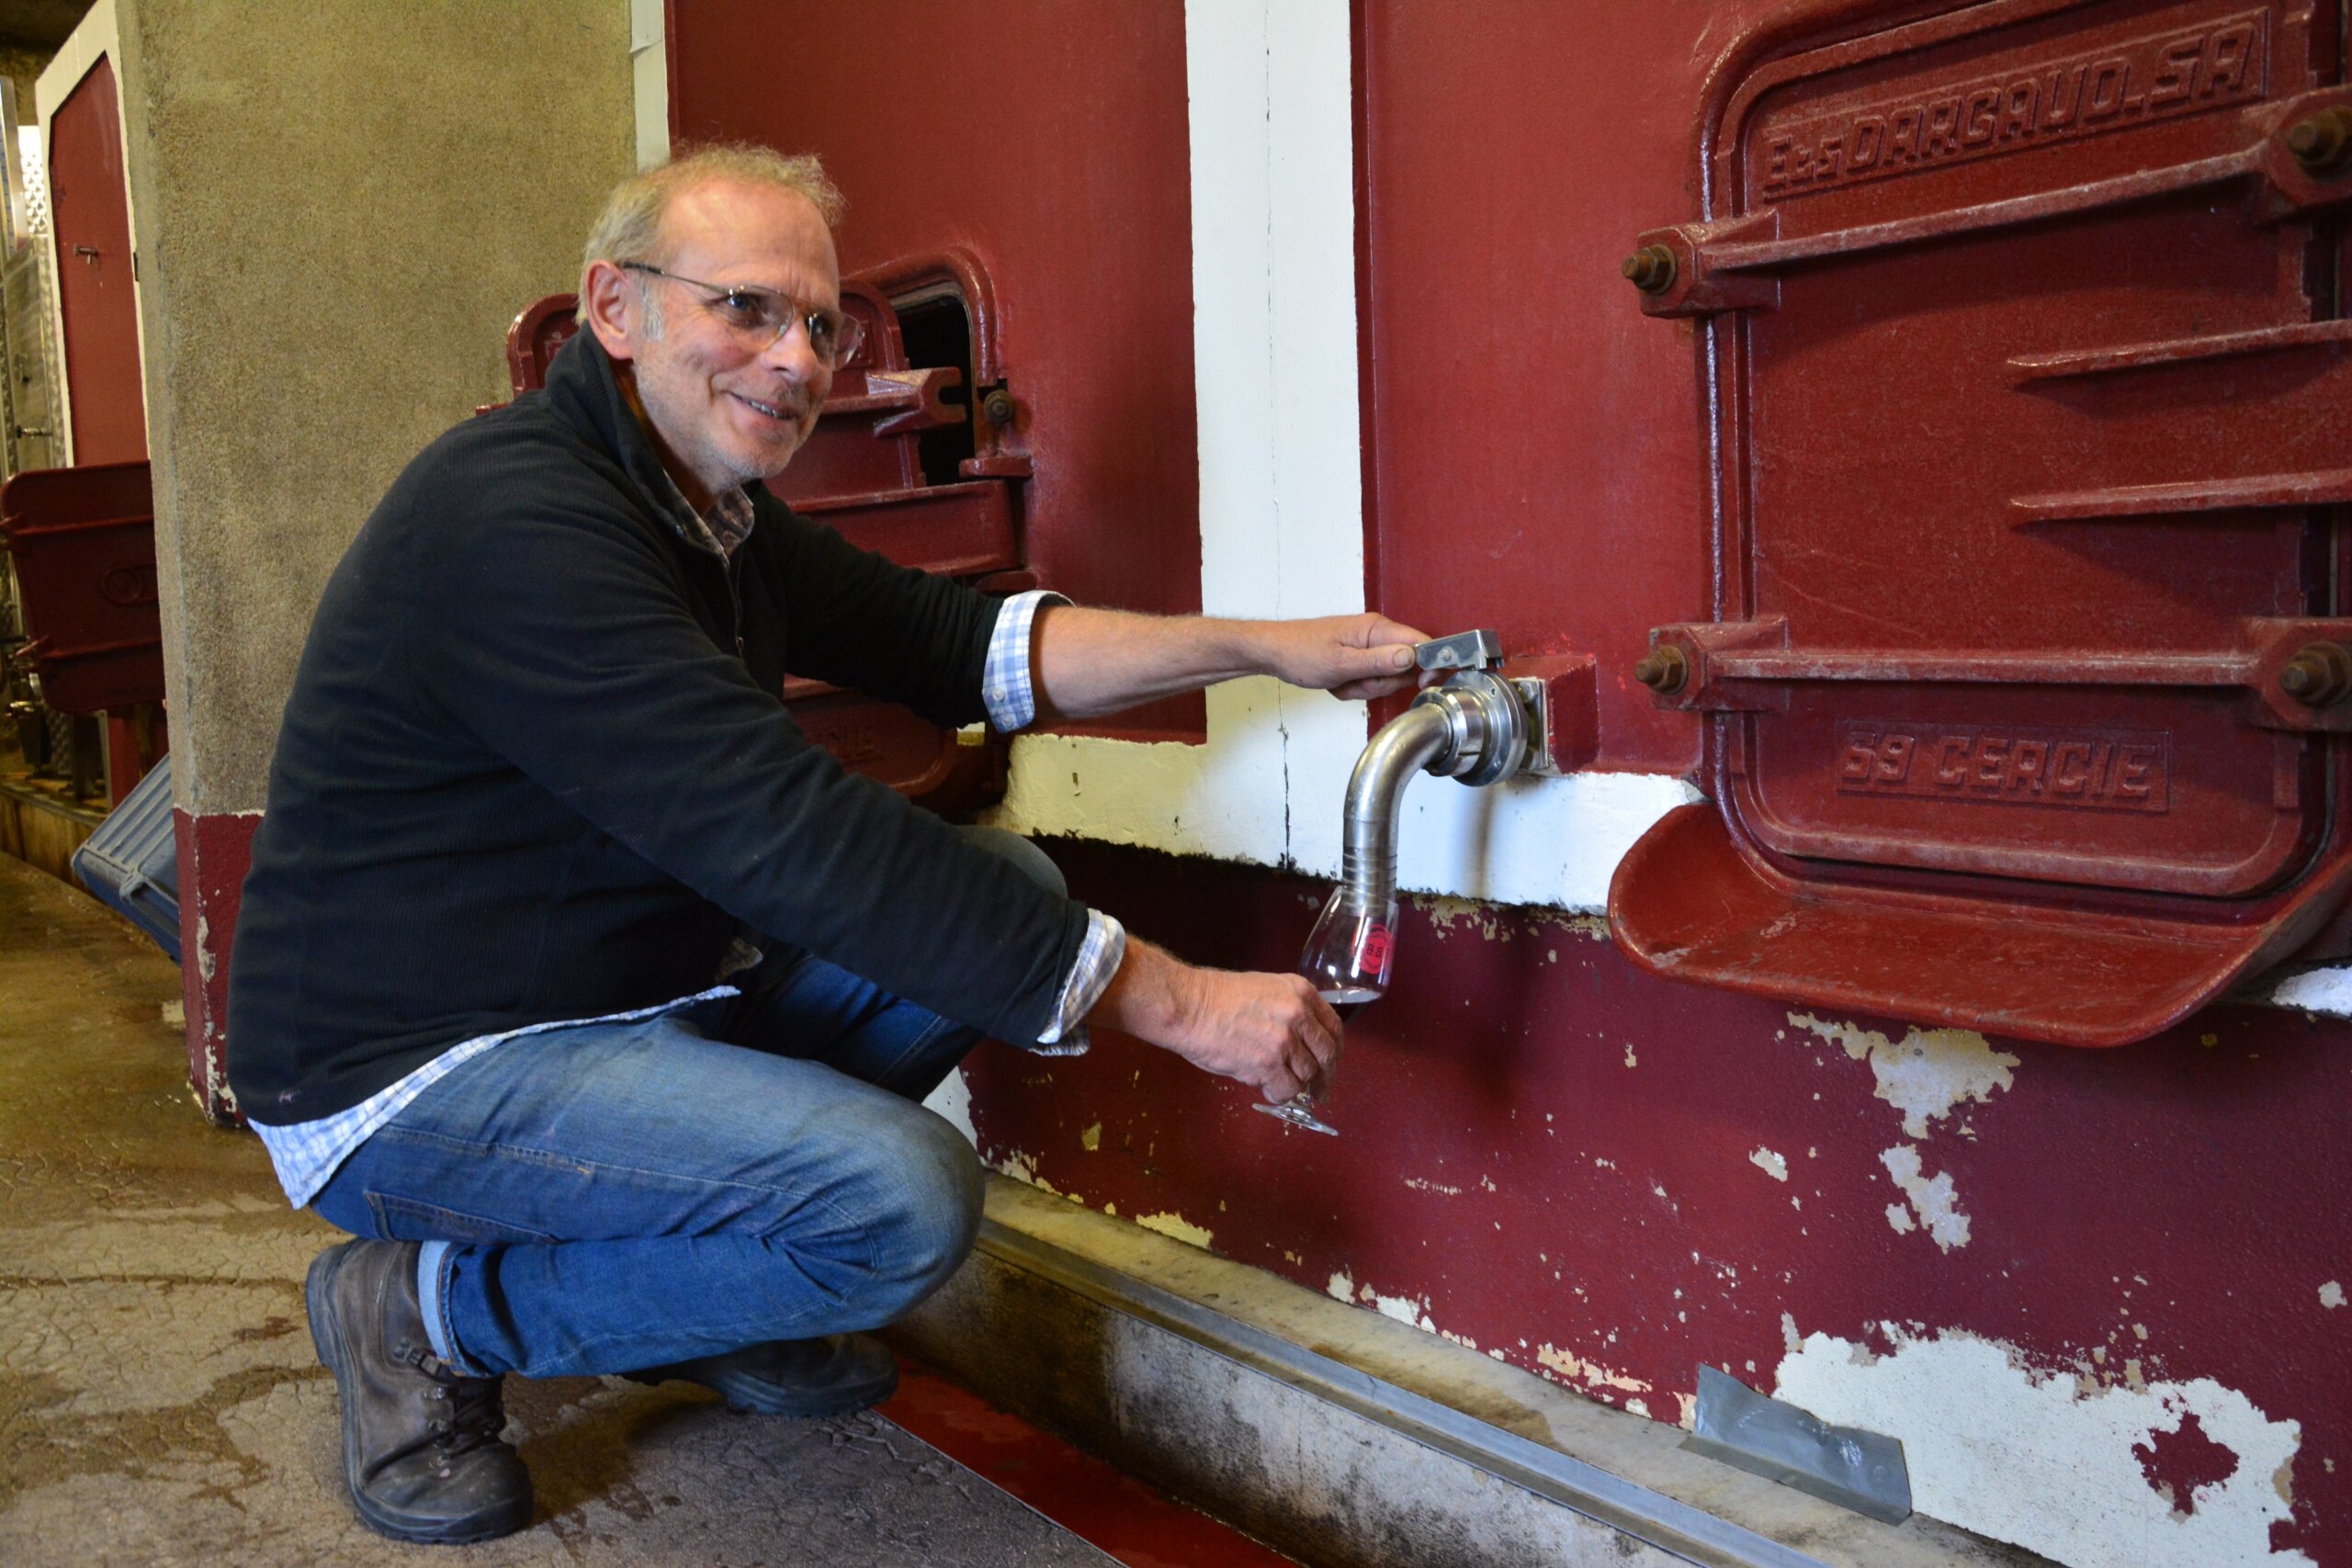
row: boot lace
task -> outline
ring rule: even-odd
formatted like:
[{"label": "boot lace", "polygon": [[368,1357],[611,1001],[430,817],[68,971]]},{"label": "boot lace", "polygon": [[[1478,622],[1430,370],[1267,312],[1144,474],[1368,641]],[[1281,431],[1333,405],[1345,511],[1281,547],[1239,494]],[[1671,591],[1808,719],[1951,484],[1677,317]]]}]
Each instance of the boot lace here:
[{"label": "boot lace", "polygon": [[427,1397],[447,1409],[431,1421],[434,1449],[444,1457],[451,1458],[497,1444],[505,1421],[501,1378],[459,1375],[430,1349],[403,1341],[395,1348],[396,1358],[424,1372],[435,1383]]}]

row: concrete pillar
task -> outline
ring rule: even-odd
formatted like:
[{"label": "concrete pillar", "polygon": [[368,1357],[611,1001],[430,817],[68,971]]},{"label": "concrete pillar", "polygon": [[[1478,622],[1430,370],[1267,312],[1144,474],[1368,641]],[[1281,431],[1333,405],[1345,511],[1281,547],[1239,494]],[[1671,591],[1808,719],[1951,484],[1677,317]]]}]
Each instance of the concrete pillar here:
[{"label": "concrete pillar", "polygon": [[263,807],[277,725],[317,598],[340,555],[393,476],[428,440],[482,403],[506,398],[503,333],[517,310],[575,281],[580,246],[603,196],[635,163],[628,0],[504,0],[495,6],[322,0],[289,10],[221,6],[215,0],[117,0],[134,237],[142,269],[141,314],[180,852],[191,1082],[209,1115],[235,1114],[220,1068],[228,953],[252,833]]}]

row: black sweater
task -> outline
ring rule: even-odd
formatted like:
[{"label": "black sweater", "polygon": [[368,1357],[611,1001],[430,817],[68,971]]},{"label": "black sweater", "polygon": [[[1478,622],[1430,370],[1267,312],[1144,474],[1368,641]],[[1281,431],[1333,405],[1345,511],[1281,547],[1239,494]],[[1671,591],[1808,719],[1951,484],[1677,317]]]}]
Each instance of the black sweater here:
[{"label": "black sweater", "polygon": [[910,999],[1015,1042],[1042,1033],[1086,932],[1086,913],[880,784],[848,773],[804,737],[778,697],[786,671],[865,690],[951,726],[982,719],[981,669],[1000,601],[861,551],[752,486],[758,523],[729,568],[677,533],[673,491],[601,349],[584,331],[556,358],[545,390],[446,433],[409,465],[357,536],[322,598],[285,712],[233,942],[227,1040],[229,1080],[248,1116],[274,1126],[318,1119],[355,1105],[456,1043],[488,1032],[654,1005],[707,987],[739,923],[830,959]]}]

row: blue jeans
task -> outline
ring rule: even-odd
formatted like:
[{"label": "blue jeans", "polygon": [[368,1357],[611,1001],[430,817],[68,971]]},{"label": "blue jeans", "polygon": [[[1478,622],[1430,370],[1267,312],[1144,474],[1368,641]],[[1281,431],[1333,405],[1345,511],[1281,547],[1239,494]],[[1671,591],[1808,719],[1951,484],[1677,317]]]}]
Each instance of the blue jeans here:
[{"label": "blue jeans", "polygon": [[[629,1023],[578,1026],[504,1041],[434,1084],[356,1150],[312,1201],[315,1212],[356,1236],[426,1241],[419,1290],[435,1348],[463,1372],[544,1377],[635,1371],[780,1339],[871,1328],[891,1321],[942,1284],[971,1249],[980,1212],[980,1174],[974,1151],[956,1129],[919,1103],[977,1042],[978,1032],[891,995],[834,964],[781,946],[737,980],[742,995]],[[978,829],[974,839],[1059,886],[1050,861],[1015,835]]]}]

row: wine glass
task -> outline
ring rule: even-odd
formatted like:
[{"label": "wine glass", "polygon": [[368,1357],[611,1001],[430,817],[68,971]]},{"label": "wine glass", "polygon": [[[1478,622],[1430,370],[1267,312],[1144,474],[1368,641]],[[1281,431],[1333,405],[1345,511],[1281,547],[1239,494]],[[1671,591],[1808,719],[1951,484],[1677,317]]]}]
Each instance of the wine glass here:
[{"label": "wine glass", "polygon": [[[1320,996],[1344,1021],[1385,992],[1393,956],[1393,931],[1398,908],[1393,893],[1375,906],[1342,885],[1335,889],[1317,919],[1301,958],[1297,971],[1314,983]],[[1254,1108],[1292,1126],[1335,1136],[1338,1131],[1315,1114],[1313,1098],[1305,1091],[1278,1105],[1257,1101]]]}]

